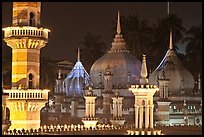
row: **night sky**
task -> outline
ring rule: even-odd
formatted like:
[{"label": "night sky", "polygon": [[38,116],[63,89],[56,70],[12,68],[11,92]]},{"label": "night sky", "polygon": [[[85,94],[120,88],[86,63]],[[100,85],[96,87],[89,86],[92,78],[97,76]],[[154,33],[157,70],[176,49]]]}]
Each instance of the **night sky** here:
[{"label": "night sky", "polygon": [[[90,32],[101,36],[101,41],[107,44],[108,50],[113,39],[112,22],[117,19],[117,11],[119,10],[121,15],[135,14],[139,16],[139,19],[147,19],[151,24],[156,22],[158,18],[163,18],[167,16],[167,2],[102,2],[42,2],[41,9],[41,22],[42,26],[47,28],[51,30],[49,37],[49,41],[46,47],[42,48],[41,54],[48,56],[52,59],[57,60],[61,60],[66,59],[74,63],[75,63],[76,59],[77,49],[79,46],[79,42],[84,40],[83,38],[87,32]],[[170,2],[170,13],[175,13],[183,20],[183,24],[185,28],[189,29],[193,25],[202,25],[202,2]],[[11,18],[12,16],[12,2],[2,2],[2,27],[6,27],[11,26],[12,22]],[[182,48],[179,52],[183,52]]]}]

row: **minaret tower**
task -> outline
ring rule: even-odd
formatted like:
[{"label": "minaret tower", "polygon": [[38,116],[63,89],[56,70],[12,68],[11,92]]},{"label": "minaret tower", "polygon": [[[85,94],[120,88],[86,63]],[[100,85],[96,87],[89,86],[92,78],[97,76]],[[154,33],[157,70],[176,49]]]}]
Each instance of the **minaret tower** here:
[{"label": "minaret tower", "polygon": [[114,125],[124,125],[125,121],[124,117],[123,119],[122,116],[122,104],[123,96],[122,98],[119,94],[119,90],[117,88],[115,94],[115,95],[116,96],[112,97],[113,103],[113,117],[114,118],[110,119],[111,124]]},{"label": "minaret tower", "polygon": [[133,130],[128,130],[128,134],[145,135],[145,134],[149,135],[154,134],[161,134],[161,131],[159,130],[155,130],[154,127],[154,119],[153,110],[154,112],[153,96],[157,90],[159,90],[156,85],[149,85],[148,82],[147,75],[148,75],[147,71],[146,62],[146,57],[147,56],[143,55],[142,65],[141,69],[141,73],[140,84],[138,85],[131,85],[131,88],[129,88],[133,93],[135,97],[135,129]]},{"label": "minaret tower", "polygon": [[112,77],[113,75],[110,70],[109,65],[108,65],[104,74],[104,91],[102,92],[103,100],[103,114],[108,115],[110,115],[111,114],[110,109],[111,109],[110,107],[111,101],[112,103],[111,97],[113,93],[112,90]]},{"label": "minaret tower", "polygon": [[5,90],[3,91],[10,94],[6,102],[6,103],[10,111],[10,117],[11,123],[10,130],[15,129],[28,129],[32,128],[35,129],[40,127],[40,111],[47,101],[48,95],[49,90],[40,90],[40,49],[45,46],[48,41],[48,36],[49,30],[41,27],[40,26],[41,2],[13,2],[13,7],[12,26],[10,27],[3,28],[4,34],[4,40],[8,46],[12,48],[12,90]]},{"label": "minaret tower", "polygon": [[90,85],[89,88],[88,95],[84,96],[85,100],[85,110],[86,108],[85,114],[85,118],[82,118],[82,122],[83,122],[85,127],[88,128],[90,127],[95,128],[98,121],[98,118],[95,117],[95,101],[97,97],[96,95],[93,95],[92,87]]}]

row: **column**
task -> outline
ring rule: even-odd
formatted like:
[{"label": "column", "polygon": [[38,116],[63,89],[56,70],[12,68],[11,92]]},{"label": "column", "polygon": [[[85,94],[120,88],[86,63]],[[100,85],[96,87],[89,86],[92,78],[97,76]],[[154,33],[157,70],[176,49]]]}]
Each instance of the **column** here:
[{"label": "column", "polygon": [[92,117],[92,102],[89,102],[89,116]]},{"label": "column", "polygon": [[122,117],[122,103],[120,103],[119,106],[119,113],[118,111],[120,117],[121,115]]},{"label": "column", "polygon": [[89,105],[87,101],[86,104],[86,117],[89,117]]},{"label": "column", "polygon": [[153,111],[154,105],[152,105],[154,104],[150,105],[150,128],[153,128]]},{"label": "column", "polygon": [[162,98],[162,94],[163,90],[162,88],[160,91],[160,98]]},{"label": "column", "polygon": [[95,116],[95,101],[92,105],[92,114],[94,118]]},{"label": "column", "polygon": [[139,128],[142,129],[143,121],[143,105],[141,105],[140,108],[140,117],[139,124]]},{"label": "column", "polygon": [[119,117],[119,105],[120,105],[118,101],[116,103],[116,117]]},{"label": "column", "polygon": [[163,95],[164,99],[166,96],[165,92],[166,94],[166,86],[164,84],[164,91]]},{"label": "column", "polygon": [[165,86],[166,96],[167,99],[169,95],[168,94],[168,88],[169,87]]},{"label": "column", "polygon": [[[138,126],[138,112],[139,106],[135,106],[135,127],[137,130]],[[135,105],[136,105],[136,104],[135,103]]]},{"label": "column", "polygon": [[113,102],[113,117],[116,117],[115,107],[116,107],[114,100]]},{"label": "column", "polygon": [[6,105],[3,105],[3,120],[6,120]]},{"label": "column", "polygon": [[149,105],[146,105],[145,108],[145,128],[146,130],[149,126]]}]

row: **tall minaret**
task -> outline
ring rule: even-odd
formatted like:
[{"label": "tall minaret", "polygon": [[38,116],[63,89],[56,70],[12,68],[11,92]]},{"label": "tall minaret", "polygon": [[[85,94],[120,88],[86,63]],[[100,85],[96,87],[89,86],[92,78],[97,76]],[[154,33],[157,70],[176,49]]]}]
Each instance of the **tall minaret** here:
[{"label": "tall minaret", "polygon": [[10,27],[3,28],[4,34],[4,40],[8,46],[12,48],[12,90],[5,90],[3,91],[9,93],[9,97],[6,103],[10,111],[10,115],[11,125],[10,129],[29,129],[31,128],[36,129],[40,127],[40,111],[47,101],[48,95],[49,90],[40,90],[40,49],[45,46],[48,41],[48,36],[49,30],[41,27],[40,26],[41,2],[13,2],[13,11],[12,26]]},{"label": "tall minaret", "polygon": [[13,18],[12,27],[3,28],[4,34],[4,40],[7,44],[8,46],[12,48],[12,88],[17,88],[21,84],[22,88],[29,89],[39,89],[40,69],[40,49],[45,46],[48,41],[48,36],[49,30],[44,28],[39,28],[40,22],[40,15],[41,3],[39,2],[13,2]]}]

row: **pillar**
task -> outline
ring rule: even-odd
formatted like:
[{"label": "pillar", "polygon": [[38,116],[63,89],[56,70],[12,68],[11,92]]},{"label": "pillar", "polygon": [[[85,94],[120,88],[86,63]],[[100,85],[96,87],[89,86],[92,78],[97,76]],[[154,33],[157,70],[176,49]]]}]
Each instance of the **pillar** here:
[{"label": "pillar", "polygon": [[86,117],[89,117],[89,105],[87,101],[86,104]]},{"label": "pillar", "polygon": [[154,105],[152,105],[154,104],[150,105],[150,128],[153,128],[153,111]]},{"label": "pillar", "polygon": [[149,105],[146,105],[145,108],[145,128],[146,130],[149,126]]},{"label": "pillar", "polygon": [[95,117],[95,104],[93,104],[92,108],[93,112],[91,113],[93,113],[93,117]]},{"label": "pillar", "polygon": [[139,128],[142,129],[143,121],[143,106],[138,107],[140,108],[140,112],[139,123]]},{"label": "pillar", "polygon": [[2,109],[3,113],[3,120],[6,120],[6,107],[7,106],[3,105],[3,111]]},{"label": "pillar", "polygon": [[[139,116],[138,112],[139,106],[135,106],[135,127],[137,130],[138,126],[138,114]],[[135,105],[136,105],[136,104],[135,103]]]}]

